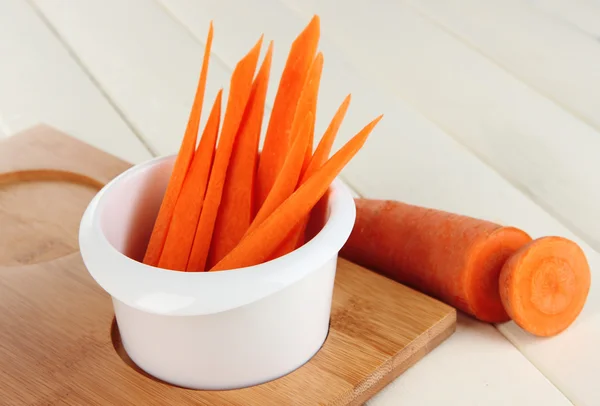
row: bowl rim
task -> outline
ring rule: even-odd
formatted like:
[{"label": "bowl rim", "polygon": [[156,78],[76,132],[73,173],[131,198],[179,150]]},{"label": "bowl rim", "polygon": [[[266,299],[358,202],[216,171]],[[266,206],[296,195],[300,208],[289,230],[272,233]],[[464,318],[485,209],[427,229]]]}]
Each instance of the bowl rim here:
[{"label": "bowl rim", "polygon": [[166,161],[176,159],[175,154],[153,158],[133,166],[112,179],[98,192],[89,204],[82,217],[79,230],[79,246],[84,263],[92,278],[115,299],[144,312],[165,315],[206,315],[230,310],[256,301],[273,294],[291,285],[324,266],[329,261],[335,258],[349,237],[355,222],[356,211],[354,199],[349,189],[340,178],[336,178],[330,186],[328,204],[330,214],[321,231],[304,245],[288,254],[258,265],[218,272],[178,272],[147,265],[133,259],[118,251],[108,240],[101,227],[101,219],[108,199],[118,184],[142,171],[148,171]]}]

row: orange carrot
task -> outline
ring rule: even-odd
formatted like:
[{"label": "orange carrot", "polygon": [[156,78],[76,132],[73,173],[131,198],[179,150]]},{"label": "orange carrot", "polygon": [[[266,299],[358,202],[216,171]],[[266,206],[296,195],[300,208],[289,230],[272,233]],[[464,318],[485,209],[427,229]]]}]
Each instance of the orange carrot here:
[{"label": "orange carrot", "polygon": [[312,157],[314,141],[314,128],[315,124],[313,119],[313,122],[309,134],[309,138],[307,143],[307,147],[306,149],[300,174],[301,179],[303,175],[306,171],[310,163],[310,161]]},{"label": "orange carrot", "polygon": [[522,247],[505,263],[500,274],[500,297],[509,316],[523,329],[537,336],[553,336],[568,328],[582,311],[589,292],[591,280],[590,269],[584,253],[576,243],[561,237],[550,236],[537,239]]},{"label": "orange carrot", "polygon": [[189,171],[186,177],[179,197],[177,201],[162,253],[158,264],[160,268],[185,271],[190,253],[196,229],[202,208],[213,160],[215,147],[219,128],[221,109],[222,89],[217,95]]},{"label": "orange carrot", "polygon": [[283,165],[269,193],[257,213],[251,225],[246,234],[252,231],[274,211],[295,190],[299,180],[307,151],[314,132],[315,114],[318,92],[323,64],[323,56],[319,52],[312,64],[298,103],[292,127],[291,135],[293,143],[286,157]]},{"label": "orange carrot", "polygon": [[[351,98],[349,94],[344,100],[338,109],[325,132],[307,166],[303,171],[299,185],[301,185],[321,167],[325,163],[328,158],[336,136],[340,126],[347,111]],[[298,226],[297,225],[284,242],[274,253],[271,259],[277,258],[290,252],[304,244],[306,228],[310,219],[310,215],[304,218]]]},{"label": "orange carrot", "polygon": [[372,130],[381,118],[381,115],[366,126],[334,155],[312,176],[301,186],[264,221],[251,233],[246,236],[231,252],[212,268],[211,271],[216,271],[250,266],[265,262],[284,239],[301,220],[305,216],[309,213],[314,206],[328,190],[332,182],[346,165],[362,147]]},{"label": "orange carrot", "polygon": [[317,49],[320,35],[320,20],[318,16],[314,16],[306,27],[297,37],[292,44],[280,81],[267,129],[263,148],[260,156],[257,177],[257,211],[267,197],[283,164],[292,141],[290,134],[296,109],[304,84]]},{"label": "orange carrot", "polygon": [[336,112],[320,141],[312,157],[311,157],[309,165],[301,178],[302,183],[315,173],[328,159],[336,136],[345,116],[351,100],[351,95],[347,95]]},{"label": "orange carrot", "polygon": [[264,111],[264,106],[267,90],[272,57],[273,42],[271,42],[262,64],[254,81],[236,141],[234,145],[230,162],[222,199],[217,216],[211,245],[209,253],[208,266],[212,266],[225,256],[240,240],[249,227],[253,217],[253,190],[257,159],[257,154]]},{"label": "orange carrot", "polygon": [[237,65],[232,74],[228,101],[224,117],[219,141],[209,181],[204,203],[197,227],[186,271],[204,271],[211,242],[215,222],[221,200],[231,154],[240,123],[251,91],[255,69],[257,64],[263,37],[261,37],[257,43]]},{"label": "orange carrot", "polygon": [[267,198],[262,206],[245,234],[245,236],[251,233],[277,209],[294,191],[298,182],[309,138],[309,134],[313,120],[313,115],[309,112],[304,118],[302,126],[299,130],[293,145],[289,152],[285,162]]},{"label": "orange carrot", "polygon": [[211,21],[206,44],[201,71],[196,93],[184,137],[177,156],[167,188],[160,207],[146,251],[143,261],[146,265],[156,266],[159,262],[175,207],[195,151],[204,96],[208,70],[209,59],[211,50],[213,35],[213,26]]},{"label": "orange carrot", "polygon": [[515,227],[504,227],[491,222],[452,213],[386,200],[355,199],[357,212],[355,225],[348,240],[340,252],[340,256],[381,273],[399,282],[415,288],[486,322],[501,322],[510,320],[500,298],[498,281],[501,268],[511,255],[530,241],[531,237]]},{"label": "orange carrot", "polygon": [[[306,113],[302,110],[308,110],[314,113],[313,117],[312,128],[309,134],[309,138],[301,171],[301,176],[305,173],[312,157],[314,138],[314,128],[316,116],[318,90],[320,86],[320,81],[323,64],[323,55],[320,51],[311,65],[307,81],[303,89],[303,93],[307,91],[310,95],[305,102],[305,108],[299,102],[294,119],[298,116],[303,117],[301,116]],[[303,94],[301,94],[300,102],[302,102]],[[312,78],[313,75],[317,77]]]}]

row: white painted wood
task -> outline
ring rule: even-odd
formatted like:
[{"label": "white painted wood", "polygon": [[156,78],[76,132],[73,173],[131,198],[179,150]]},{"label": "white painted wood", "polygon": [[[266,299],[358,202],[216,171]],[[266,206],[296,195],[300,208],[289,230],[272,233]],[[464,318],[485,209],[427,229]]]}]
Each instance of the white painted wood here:
[{"label": "white painted wood", "polygon": [[[39,9],[74,52],[108,95],[156,152],[162,155],[176,153],[183,137],[194,95],[202,61],[204,46],[196,41],[185,28],[171,18],[157,2],[145,0],[109,0],[103,1],[87,0],[75,1],[42,0],[34,2]],[[229,86],[230,71],[213,58],[209,67],[209,79],[205,99],[210,107],[219,88]],[[209,107],[204,112],[202,122],[207,118]],[[228,96],[225,92],[223,104]]]},{"label": "white painted wood", "polygon": [[[346,1],[343,14],[330,2],[308,3],[297,1],[295,10],[301,10],[305,19],[315,11],[322,15],[324,36],[334,36],[350,58],[355,54],[354,66],[371,75],[371,83],[378,81],[382,87],[411,101],[424,113],[451,130],[454,136],[474,149],[500,169],[528,182],[518,182],[523,189],[537,192],[554,191],[567,193],[586,171],[596,161],[598,135],[563,112],[456,41],[407,10],[399,8],[388,8],[380,2],[359,3]],[[372,87],[362,98],[368,100],[364,108],[385,109],[386,116],[364,151],[355,158],[347,175],[356,189],[366,196],[397,199],[467,214],[521,227],[535,237],[546,235],[561,235],[577,241],[586,252],[595,278],[600,266],[599,254],[501,177],[422,120],[417,120],[404,105],[392,101]],[[571,328],[560,335],[549,339],[537,339],[523,333],[512,322],[498,327],[574,404],[594,406],[600,403],[595,376],[600,374],[600,354],[596,343],[600,341],[600,288],[594,283],[587,304],[579,318]],[[579,182],[575,198],[594,198],[596,179],[586,185]],[[341,68],[335,73],[339,81],[354,82]],[[572,205],[566,214],[577,215],[582,206]],[[586,219],[593,224],[594,215]],[[345,64],[347,73],[351,64]]]},{"label": "white painted wood", "polygon": [[[476,0],[406,0],[410,5],[484,55],[506,70],[573,114],[596,128],[600,130],[600,43],[596,39],[561,21],[555,19],[531,5],[527,0],[491,0],[484,2]],[[596,21],[600,28],[600,17]]]},{"label": "white painted wood", "polygon": [[[409,107],[372,88],[325,36],[321,43],[325,61],[316,127],[322,131],[344,95],[352,91],[353,100],[336,145],[346,140],[372,117],[380,113],[386,115],[363,149],[344,171],[345,178],[362,196],[392,198],[488,218],[497,221],[520,225],[542,234],[550,225],[565,231],[557,222],[449,137]],[[491,326],[462,317],[457,334],[412,368],[369,403],[375,405],[418,404],[423,405],[451,404],[472,405],[531,404],[539,400],[543,404],[571,404],[532,365]],[[308,19],[307,15],[300,17],[275,0],[254,1],[251,8],[237,7],[230,1],[163,0],[166,7],[199,37],[210,19],[214,19],[216,26],[234,27],[241,38],[255,36],[262,32],[275,40],[275,49],[286,48]],[[235,36],[225,38],[215,51],[226,64],[233,63],[240,46]],[[276,52],[273,65],[282,68],[286,55]],[[430,391],[432,382],[443,385],[438,390]]]},{"label": "white painted wood", "polygon": [[148,151],[67,51],[30,6],[25,1],[11,0],[2,0],[0,7],[0,130],[9,136],[39,123],[44,123],[66,132],[88,143],[131,162],[136,163],[152,157]]},{"label": "white painted wood", "polygon": [[533,6],[547,13],[557,20],[565,22],[596,39],[600,41],[600,2],[597,0],[526,0]]},{"label": "white painted wood", "polygon": [[324,34],[331,36],[362,73],[369,76],[373,84],[394,92],[439,125],[522,190],[584,237],[596,248],[600,250],[600,211],[596,210],[600,202],[600,184],[597,178],[588,174],[600,173],[600,162],[597,158],[600,147],[600,134],[481,55],[401,3],[378,0],[367,2],[353,0],[344,2],[344,11],[340,12],[335,1],[311,2],[296,1],[312,13],[318,10],[323,18]]},{"label": "white painted wood", "polygon": [[[367,404],[371,406],[389,406],[406,405],[431,406],[450,405],[471,406],[494,405],[518,406],[535,405],[572,405],[555,387],[549,384],[545,377],[532,367],[524,367],[521,355],[512,348],[510,343],[500,336],[492,326],[483,326],[468,318],[459,316],[458,330],[443,345],[434,350],[387,387]],[[463,374],[463,369],[484,367],[481,371],[475,371],[467,377]],[[503,359],[503,364],[509,367],[495,368],[501,355]]]}]

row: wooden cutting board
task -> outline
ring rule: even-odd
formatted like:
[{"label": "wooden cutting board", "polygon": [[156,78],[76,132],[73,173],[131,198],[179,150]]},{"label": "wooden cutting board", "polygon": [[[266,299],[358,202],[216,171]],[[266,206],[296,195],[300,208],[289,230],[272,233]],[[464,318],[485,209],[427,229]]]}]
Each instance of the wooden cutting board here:
[{"label": "wooden cutting board", "polygon": [[197,391],[171,386],[145,374],[128,358],[121,345],[110,298],[91,278],[82,263],[77,244],[79,220],[88,203],[101,186],[129,167],[127,163],[47,127],[37,127],[0,143],[0,397],[2,405],[271,405],[357,405],[363,403],[452,334],[455,330],[456,313],[453,308],[375,273],[340,259],[333,298],[330,333],[323,347],[308,363],[286,376],[268,383],[240,390],[222,391]]}]

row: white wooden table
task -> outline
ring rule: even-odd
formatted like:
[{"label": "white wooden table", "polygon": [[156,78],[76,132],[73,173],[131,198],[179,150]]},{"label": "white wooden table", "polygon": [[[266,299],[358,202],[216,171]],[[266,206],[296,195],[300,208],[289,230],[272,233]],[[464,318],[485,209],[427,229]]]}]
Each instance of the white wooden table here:
[{"label": "white wooden table", "polygon": [[[133,163],[177,151],[189,112],[210,19],[215,21],[215,38],[207,99],[227,82],[233,65],[262,33],[276,42],[272,77],[279,78],[290,42],[315,12],[321,16],[325,62],[316,129],[320,134],[347,92],[354,96],[338,145],[377,114],[386,114],[368,143],[342,175],[361,196],[397,199],[520,226],[534,236],[560,234],[581,243],[592,266],[592,287],[587,305],[576,323],[561,335],[543,340],[527,335],[512,323],[491,326],[460,316],[457,333],[372,399],[370,405],[570,405],[600,406],[600,293],[596,280],[600,263],[600,108],[600,1],[596,0],[266,0],[245,1],[218,0],[0,0],[0,134],[11,135],[42,121]],[[268,102],[273,102],[277,82],[270,83]]]}]

